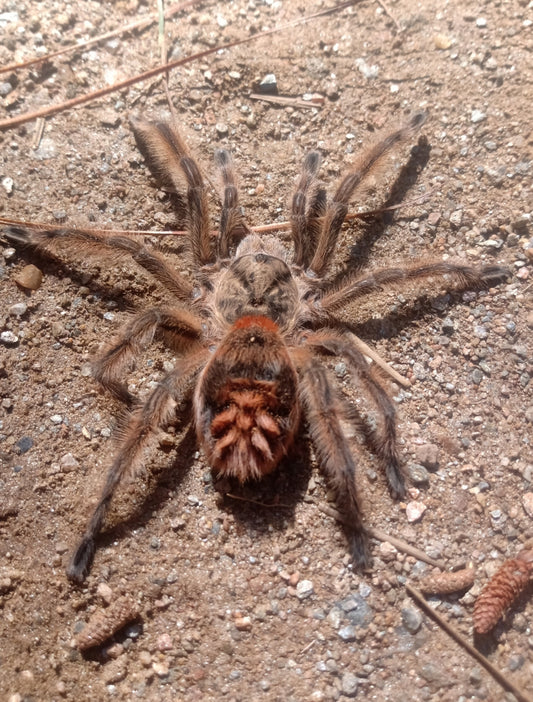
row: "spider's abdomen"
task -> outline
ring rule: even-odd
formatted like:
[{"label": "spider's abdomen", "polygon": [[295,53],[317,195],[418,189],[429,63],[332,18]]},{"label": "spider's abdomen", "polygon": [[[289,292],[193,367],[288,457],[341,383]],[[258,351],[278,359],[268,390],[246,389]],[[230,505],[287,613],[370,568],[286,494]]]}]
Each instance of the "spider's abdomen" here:
[{"label": "spider's abdomen", "polygon": [[227,270],[217,286],[215,297],[215,307],[226,323],[233,324],[239,319],[246,316],[267,316],[283,329],[288,328],[298,306],[298,288],[288,265],[278,257],[261,251],[239,256]]},{"label": "spider's abdomen", "polygon": [[299,424],[300,412],[297,397],[297,375],[276,324],[269,318],[261,316],[246,316],[236,322],[215,353],[203,372],[198,384],[195,399],[195,417],[198,439],[213,470],[217,473],[235,477],[243,482],[249,479],[257,479],[275,469],[291,444]]}]

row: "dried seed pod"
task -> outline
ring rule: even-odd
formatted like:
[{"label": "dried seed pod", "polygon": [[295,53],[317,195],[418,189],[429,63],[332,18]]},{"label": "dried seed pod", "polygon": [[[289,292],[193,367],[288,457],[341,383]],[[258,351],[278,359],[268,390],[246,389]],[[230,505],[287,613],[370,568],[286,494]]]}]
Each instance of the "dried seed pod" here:
[{"label": "dried seed pod", "polygon": [[448,594],[464,590],[469,588],[474,584],[475,570],[471,566],[454,572],[441,572],[430,575],[421,580],[418,585],[420,590],[426,594],[433,595]]},{"label": "dried seed pod", "polygon": [[486,634],[493,628],[509,607],[513,604],[523,591],[529,582],[533,569],[533,549],[521,551],[516,558],[505,561],[501,567],[485,587],[475,602],[473,615],[474,629],[477,634]]},{"label": "dried seed pod", "polygon": [[83,629],[74,639],[74,646],[82,651],[101,644],[113,635],[129,622],[136,618],[139,614],[139,609],[135,600],[130,596],[123,596],[118,598],[106,608],[97,610],[91,617]]}]

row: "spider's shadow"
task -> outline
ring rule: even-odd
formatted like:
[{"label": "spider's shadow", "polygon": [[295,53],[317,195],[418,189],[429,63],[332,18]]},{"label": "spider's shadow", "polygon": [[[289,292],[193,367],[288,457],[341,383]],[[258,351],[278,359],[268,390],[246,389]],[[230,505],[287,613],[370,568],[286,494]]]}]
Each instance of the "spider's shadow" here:
[{"label": "spider's shadow", "polygon": [[381,206],[383,210],[380,214],[367,218],[361,218],[360,232],[356,243],[352,245],[339,273],[327,285],[334,287],[341,286],[346,277],[352,275],[354,271],[361,270],[367,267],[375,242],[381,238],[394,220],[395,214],[394,210],[387,211],[386,208],[401,204],[409,190],[413,188],[421,173],[425,169],[430,157],[431,147],[426,138],[421,136],[416,146],[411,149],[409,159],[401,168],[390,189],[389,196]]},{"label": "spider's shadow", "polygon": [[293,521],[296,506],[304,500],[312,470],[312,463],[309,442],[303,434],[304,430],[300,429],[293,447],[274,472],[257,481],[242,485],[234,481],[221,481],[221,485],[216,487],[225,497],[222,509],[230,513],[242,528],[250,529],[266,537],[271,527],[281,533],[286,527],[286,521]]},{"label": "spider's shadow", "polygon": [[[262,536],[267,536],[270,527],[282,532],[287,520],[293,520],[296,505],[303,500],[311,473],[311,461],[309,443],[303,436],[299,435],[292,450],[275,472],[259,481],[242,486],[233,481],[221,481],[208,489],[218,491],[225,498],[219,507],[221,516],[225,513],[230,513],[243,529],[255,531]],[[127,518],[101,532],[98,538],[98,547],[108,547],[115,541],[148,524],[156,512],[177,493],[184,478],[193,463],[197,445],[195,429],[190,425],[175,449],[176,458],[162,469],[151,475],[141,501],[130,512]]]}]

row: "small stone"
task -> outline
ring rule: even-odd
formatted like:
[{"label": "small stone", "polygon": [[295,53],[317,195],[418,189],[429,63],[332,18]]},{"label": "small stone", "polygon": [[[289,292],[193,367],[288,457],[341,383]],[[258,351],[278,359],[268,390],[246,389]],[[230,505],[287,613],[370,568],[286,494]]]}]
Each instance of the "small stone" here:
[{"label": "small stone", "polygon": [[12,178],[8,176],[6,176],[2,178],[1,183],[2,186],[8,195],[12,194],[14,185],[14,182]]},{"label": "small stone", "polygon": [[216,19],[217,23],[220,28],[224,28],[228,26],[228,22],[223,15],[219,14],[217,14]]},{"label": "small stone", "polygon": [[453,43],[452,38],[447,35],[438,33],[433,38],[435,47],[440,50],[445,50],[451,47]]},{"label": "small stone", "polygon": [[63,472],[70,472],[79,468],[79,463],[75,457],[70,453],[66,453],[61,457],[59,461],[61,468]]},{"label": "small stone", "polygon": [[429,473],[424,466],[416,463],[410,463],[407,467],[408,476],[413,485],[418,486],[425,486],[429,484]]},{"label": "small stone", "polygon": [[360,73],[367,79],[370,80],[377,78],[379,71],[379,67],[376,65],[371,65],[367,64],[363,58],[359,58],[354,61]]},{"label": "small stone", "polygon": [[338,636],[344,641],[348,642],[356,640],[356,628],[352,625],[348,625],[338,630]]},{"label": "small stone", "polygon": [[240,617],[236,617],[234,621],[235,627],[240,631],[250,631],[252,628],[252,622],[250,616],[242,616]]},{"label": "small stone", "polygon": [[0,335],[0,339],[4,344],[9,345],[13,345],[18,343],[19,337],[13,332],[8,330],[1,333]]},{"label": "small stone", "polygon": [[343,694],[348,697],[353,697],[356,695],[358,686],[358,679],[353,673],[347,672],[343,674],[341,681],[341,689]]},{"label": "small stone", "polygon": [[528,492],[523,495],[522,500],[522,504],[525,511],[528,516],[533,519],[533,492]]},{"label": "small stone", "polygon": [[485,120],[486,118],[486,114],[480,110],[476,109],[471,112],[471,121],[476,124],[481,122]]},{"label": "small stone", "polygon": [[32,264],[29,264],[22,269],[19,273],[14,276],[14,280],[21,288],[32,290],[38,290],[42,283],[43,274],[37,267]]},{"label": "small stone", "polygon": [[157,639],[157,647],[160,652],[162,652],[170,650],[174,647],[172,637],[167,633],[162,633]]},{"label": "small stone", "polygon": [[314,592],[314,588],[312,582],[308,580],[303,580],[297,583],[296,590],[296,594],[299,600],[305,599],[311,596]]},{"label": "small stone", "polygon": [[427,508],[425,504],[419,501],[410,501],[406,506],[406,516],[409,523],[414,523],[420,519]]},{"label": "small stone", "polygon": [[460,227],[461,225],[463,215],[463,211],[461,210],[457,210],[452,213],[451,214],[449,218],[450,223],[456,227]]},{"label": "small stone", "polygon": [[401,609],[402,622],[404,626],[410,634],[415,634],[420,628],[422,624],[422,614],[417,610],[410,607],[406,607]]},{"label": "small stone", "polygon": [[487,26],[487,21],[485,18],[481,17],[480,17],[476,19],[476,26],[479,28],[483,28]]},{"label": "small stone", "polygon": [[397,549],[393,545],[386,541],[380,543],[378,550],[380,558],[386,562],[391,562],[389,561],[395,560],[397,553]]},{"label": "small stone", "polygon": [[108,604],[110,604],[113,599],[113,591],[109,585],[104,582],[100,582],[97,587],[96,593],[102,598],[102,600]]},{"label": "small stone", "polygon": [[215,127],[217,134],[221,137],[227,136],[229,132],[229,128],[228,127],[225,123],[219,122],[220,123],[216,123]]},{"label": "small stone", "polygon": [[33,447],[34,443],[33,439],[31,437],[25,436],[18,441],[16,445],[18,449],[20,454],[23,454],[30,450]]},{"label": "small stone", "polygon": [[256,91],[261,94],[277,95],[278,91],[277,82],[275,74],[269,73],[262,79],[258,86],[256,86]]},{"label": "small stone", "polygon": [[62,423],[63,422],[63,418],[61,415],[57,414],[50,416],[50,421],[54,424],[58,425]]},{"label": "small stone", "polygon": [[163,678],[167,677],[169,674],[169,666],[165,663],[159,662],[155,662],[152,664],[152,668],[158,677]]},{"label": "small stone", "polygon": [[16,303],[12,305],[8,308],[8,314],[14,316],[19,317],[23,316],[26,312],[28,308],[27,304],[22,302],[20,303]]},{"label": "small stone", "polygon": [[416,461],[426,468],[430,471],[436,471],[439,465],[439,448],[434,444],[424,444],[416,447],[415,454]]}]

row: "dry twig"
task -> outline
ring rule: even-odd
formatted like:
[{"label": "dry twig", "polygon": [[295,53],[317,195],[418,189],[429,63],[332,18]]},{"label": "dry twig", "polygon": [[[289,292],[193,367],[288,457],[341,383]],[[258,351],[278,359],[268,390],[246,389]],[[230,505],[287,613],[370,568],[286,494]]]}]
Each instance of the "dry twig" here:
[{"label": "dry twig", "polygon": [[[398,538],[388,534],[378,529],[371,527],[365,527],[365,531],[370,537],[383,542],[387,542],[394,546],[397,550],[412,556],[437,568],[444,569],[444,564],[430,557],[419,549]],[[333,518],[342,523],[343,521],[342,515],[334,508],[327,504],[316,502],[314,503],[321,512]]]},{"label": "dry twig", "polygon": [[163,74],[179,66],[204,58],[209,55],[257,40],[309,22],[313,20],[333,14],[363,1],[364,0],[347,0],[334,6],[288,22],[283,25],[267,30],[221,45],[209,48],[195,54],[156,67],[102,89],[76,97],[58,104],[25,113],[9,119],[0,120],[0,131],[11,129],[41,117],[50,116],[106,96],[115,92]]}]

